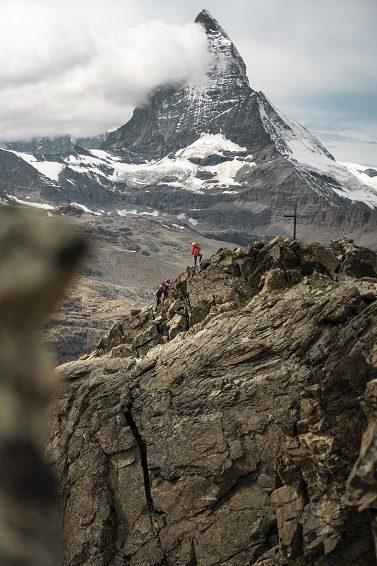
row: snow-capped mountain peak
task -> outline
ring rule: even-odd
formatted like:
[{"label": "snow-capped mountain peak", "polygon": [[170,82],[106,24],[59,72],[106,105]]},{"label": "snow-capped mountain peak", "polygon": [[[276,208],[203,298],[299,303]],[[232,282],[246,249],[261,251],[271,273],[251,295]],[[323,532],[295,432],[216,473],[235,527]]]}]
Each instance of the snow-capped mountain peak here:
[{"label": "snow-capped mountain peak", "polygon": [[[45,202],[59,203],[76,202],[87,209],[106,212],[131,211],[156,217],[167,214],[179,220],[185,218],[200,231],[218,234],[229,230],[243,236],[236,241],[244,241],[244,234],[289,233],[289,227],[280,221],[286,209],[296,203],[315,228],[322,223],[340,228],[345,217],[349,225],[366,223],[377,206],[376,172],[371,168],[338,163],[322,144],[302,126],[278,111],[262,92],[256,92],[249,85],[243,60],[229,36],[207,10],[202,10],[195,21],[204,28],[212,56],[204,82],[197,84],[165,85],[153,93],[148,104],[135,110],[131,120],[110,134],[100,149],[95,145],[88,151],[76,146],[62,155],[46,158],[0,150],[1,169],[6,189],[15,186],[14,168],[24,162],[20,170],[19,189],[14,196],[25,201],[30,186]],[[315,234],[317,229],[312,227],[307,233]],[[24,183],[30,174],[34,179]],[[332,219],[325,222],[326,214]]]}]

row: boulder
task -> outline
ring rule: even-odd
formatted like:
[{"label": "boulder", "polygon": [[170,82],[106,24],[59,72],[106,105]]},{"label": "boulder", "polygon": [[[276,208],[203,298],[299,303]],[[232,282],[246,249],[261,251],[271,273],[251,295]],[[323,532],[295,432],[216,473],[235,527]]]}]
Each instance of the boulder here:
[{"label": "boulder", "polygon": [[167,324],[168,330],[169,328],[169,339],[173,339],[176,335],[183,331],[187,329],[188,323],[187,325],[187,320],[184,316],[177,314],[175,314],[172,319],[171,318]]}]

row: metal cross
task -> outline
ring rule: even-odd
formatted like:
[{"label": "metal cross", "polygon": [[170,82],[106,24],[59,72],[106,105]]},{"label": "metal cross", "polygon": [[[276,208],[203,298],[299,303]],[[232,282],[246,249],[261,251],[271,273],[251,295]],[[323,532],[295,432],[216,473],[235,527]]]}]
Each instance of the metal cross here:
[{"label": "metal cross", "polygon": [[[283,217],[289,218],[293,218],[294,220],[294,226],[293,239],[296,240],[296,236],[297,220],[298,216],[297,215],[297,204],[294,205],[294,210],[293,214],[287,215],[283,215]],[[300,216],[300,218],[306,218],[306,216]]]}]

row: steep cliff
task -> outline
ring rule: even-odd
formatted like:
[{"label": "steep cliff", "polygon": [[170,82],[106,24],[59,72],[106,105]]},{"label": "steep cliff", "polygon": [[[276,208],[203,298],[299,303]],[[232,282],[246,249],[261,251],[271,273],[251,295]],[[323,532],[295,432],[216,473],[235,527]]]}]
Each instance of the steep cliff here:
[{"label": "steep cliff", "polygon": [[375,564],[373,538],[367,516],[347,508],[344,497],[347,478],[356,459],[366,419],[358,401],[368,381],[376,377],[377,361],[373,354],[377,330],[377,255],[343,240],[324,246],[279,238],[232,251],[222,249],[199,269],[190,268],[177,279],[170,298],[155,312],[151,308],[135,309],[118,322],[92,355],[58,368],[65,382],[51,412],[51,434],[48,453],[61,485],[61,518],[65,536],[65,565],[222,565],[233,566],[291,564],[332,565]]}]

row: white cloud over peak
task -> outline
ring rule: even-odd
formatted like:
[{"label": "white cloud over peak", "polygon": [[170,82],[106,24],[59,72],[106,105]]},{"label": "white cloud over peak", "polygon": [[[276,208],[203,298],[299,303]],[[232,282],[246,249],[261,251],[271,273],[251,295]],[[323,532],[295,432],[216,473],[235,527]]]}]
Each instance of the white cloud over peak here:
[{"label": "white cloud over peak", "polygon": [[157,21],[139,25],[121,32],[100,33],[91,31],[83,20],[76,18],[74,14],[56,6],[52,7],[35,2],[16,0],[8,1],[0,0],[1,17],[0,30],[0,139],[12,140],[37,136],[51,136],[69,133],[78,136],[93,135],[124,124],[131,115],[134,106],[144,103],[151,91],[161,85],[183,81],[200,82],[204,77],[209,58],[206,39],[201,27],[195,24],[173,25]]}]

